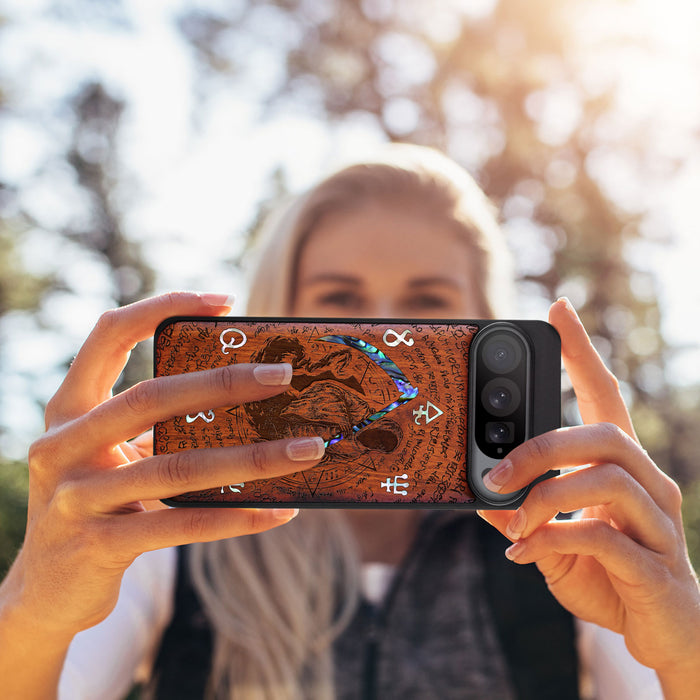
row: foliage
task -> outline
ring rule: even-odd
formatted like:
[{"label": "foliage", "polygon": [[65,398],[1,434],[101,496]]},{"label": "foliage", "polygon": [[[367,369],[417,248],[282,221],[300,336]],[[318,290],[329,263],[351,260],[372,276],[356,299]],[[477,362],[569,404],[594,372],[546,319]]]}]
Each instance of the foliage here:
[{"label": "foliage", "polygon": [[[198,57],[204,85],[208,77],[213,90],[221,90],[222,78],[234,85],[250,70],[243,50],[253,38],[270,49],[284,67],[284,74],[265,94],[270,113],[300,105],[332,121],[367,118],[391,140],[417,142],[444,149],[468,167],[503,212],[504,226],[518,259],[523,297],[543,301],[567,292],[572,297],[599,349],[622,383],[636,412],[645,417],[640,427],[641,439],[653,441],[663,465],[674,477],[687,481],[698,468],[676,452],[674,437],[684,432],[685,417],[675,409],[675,397],[662,379],[670,351],[661,334],[658,301],[651,276],[631,263],[630,250],[645,242],[644,204],[635,207],[620,199],[598,164],[619,156],[651,177],[659,161],[645,171],[650,141],[644,127],[611,133],[610,125],[617,123],[614,80],[592,87],[587,80],[577,20],[586,3],[575,0],[500,0],[491,11],[471,15],[455,3],[355,1],[247,0],[222,9],[192,10],[182,15],[178,26]],[[664,424],[668,437],[660,441],[652,429]],[[566,417],[575,421],[575,409],[569,399]],[[270,42],[273,26],[283,41]],[[676,164],[666,159],[668,170]]]},{"label": "foliage", "polygon": [[[670,159],[651,157],[652,127],[620,128],[620,117],[616,115],[614,79],[591,89],[583,69],[578,13],[584,3],[574,0],[500,0],[490,12],[477,17],[460,12],[455,3],[355,1],[245,0],[231,10],[191,11],[181,16],[180,29],[198,56],[203,77],[228,77],[234,84],[246,71],[246,57],[234,49],[246,34],[265,38],[264,26],[284,27],[284,40],[274,46],[286,73],[266,96],[270,112],[301,105],[334,122],[366,116],[391,140],[421,143],[446,150],[471,170],[503,213],[504,226],[519,260],[523,295],[551,299],[565,292],[573,298],[599,350],[618,377],[628,397],[639,435],[655,460],[684,486],[698,478],[700,406],[700,388],[668,387],[663,372],[673,353],[661,335],[658,297],[650,274],[630,262],[649,229],[642,202],[633,207],[619,196],[603,168],[619,156],[652,182],[657,168],[670,173],[677,164]],[[695,557],[700,553],[698,520],[689,521]],[[567,420],[577,420],[572,395],[566,402]],[[628,36],[620,36],[619,43],[631,42]]]},{"label": "foliage", "polygon": [[693,565],[696,571],[700,571],[700,479],[684,488],[683,516],[688,548]]},{"label": "foliage", "polygon": [[[117,140],[124,104],[99,82],[88,82],[64,98],[62,121],[70,126],[63,151],[54,162],[43,163],[36,173],[20,184],[0,181],[0,324],[7,315],[24,315],[32,324],[37,334],[51,326],[53,320],[41,310],[55,295],[80,295],[70,282],[71,263],[81,262],[78,252],[102,262],[105,277],[112,280],[113,296],[115,305],[127,304],[147,294],[153,289],[154,273],[144,259],[139,245],[126,236],[122,222],[124,216],[123,197],[117,197],[118,186],[124,186],[119,162]],[[0,571],[4,572],[15,556],[24,534],[28,483],[25,464],[6,459],[0,453]],[[25,208],[23,194],[47,178],[52,189],[60,185],[60,176],[75,183],[83,198],[75,196],[75,201],[85,203],[85,212],[76,211],[65,223],[47,229],[45,221],[39,221]],[[67,258],[50,273],[28,273],[21,251],[28,234],[39,231],[46,241],[53,239],[62,241]],[[121,378],[121,385],[130,385],[150,374],[151,359],[147,348],[137,348]],[[13,94],[0,85],[0,114],[11,113]],[[0,396],[3,410],[12,405],[12,396]],[[51,181],[51,172],[59,173],[58,181]],[[5,425],[0,423],[0,435],[7,431]],[[6,339],[0,334],[0,352]],[[2,29],[12,23],[6,18]],[[0,393],[5,389],[0,381]],[[70,356],[64,359],[67,367]]]},{"label": "foliage", "polygon": [[26,521],[28,478],[26,464],[17,462],[10,462],[2,460],[0,464],[0,580],[12,562],[18,550],[24,535]]},{"label": "foliage", "polygon": [[[0,317],[11,310],[35,310],[40,299],[52,287],[52,280],[48,277],[41,277],[27,273],[22,267],[17,248],[17,241],[22,239],[22,231],[17,221],[0,219]],[[0,212],[4,209],[0,203]],[[0,197],[3,195],[0,189]]]},{"label": "foliage", "polygon": [[[114,97],[101,82],[91,82],[84,85],[69,101],[74,115],[72,134],[65,158],[74,171],[80,186],[87,195],[90,203],[90,217],[76,226],[66,227],[62,233],[65,237],[98,254],[105,264],[107,274],[112,277],[116,306],[123,306],[146,296],[153,290],[155,277],[153,270],[143,257],[139,243],[129,239],[124,230],[123,221],[125,212],[117,192],[126,185],[121,179],[117,141],[120,120],[126,104]],[[135,350],[117,388],[128,386],[150,375],[151,357],[145,346],[139,345]]]}]

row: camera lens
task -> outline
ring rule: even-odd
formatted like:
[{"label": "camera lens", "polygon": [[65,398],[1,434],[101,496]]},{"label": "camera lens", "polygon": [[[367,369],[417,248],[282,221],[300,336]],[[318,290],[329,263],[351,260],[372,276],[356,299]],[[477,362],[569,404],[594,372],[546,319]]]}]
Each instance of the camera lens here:
[{"label": "camera lens", "polygon": [[510,372],[516,368],[520,362],[522,357],[522,350],[519,342],[513,337],[502,333],[498,333],[486,341],[482,354],[483,360],[488,369],[496,373],[502,374]]},{"label": "camera lens", "polygon": [[514,424],[511,422],[488,422],[486,425],[486,438],[487,442],[492,443],[503,444],[512,443],[514,439]]},{"label": "camera lens", "polygon": [[509,379],[504,377],[497,377],[486,383],[481,393],[481,400],[484,407],[490,414],[500,417],[506,416],[513,413],[519,406],[521,401],[521,393],[516,383]]},{"label": "camera lens", "polygon": [[489,394],[489,402],[491,407],[497,410],[502,410],[510,405],[512,397],[510,392],[505,387],[498,387]]}]

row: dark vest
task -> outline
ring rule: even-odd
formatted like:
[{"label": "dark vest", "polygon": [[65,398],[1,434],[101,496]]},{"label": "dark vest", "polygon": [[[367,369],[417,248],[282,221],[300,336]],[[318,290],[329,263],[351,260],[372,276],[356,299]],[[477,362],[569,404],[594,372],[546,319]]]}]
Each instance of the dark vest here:
[{"label": "dark vest", "polygon": [[[411,551],[399,571],[383,605],[379,609],[364,602],[334,647],[337,700],[431,699],[578,700],[578,683],[573,618],[553,599],[535,565],[515,565],[502,554],[510,542],[472,513],[444,511],[427,515]],[[190,579],[186,562],[187,547],[179,549],[174,615],[164,635],[154,670],[152,697],[173,700],[202,698],[210,670],[213,642],[211,629]]]}]

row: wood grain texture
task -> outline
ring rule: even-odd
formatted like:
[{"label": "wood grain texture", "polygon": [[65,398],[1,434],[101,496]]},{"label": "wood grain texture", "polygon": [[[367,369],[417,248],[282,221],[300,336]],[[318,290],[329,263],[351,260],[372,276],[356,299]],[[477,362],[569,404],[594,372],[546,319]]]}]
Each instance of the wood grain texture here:
[{"label": "wood grain texture", "polygon": [[[168,502],[178,504],[284,504],[342,506],[354,504],[458,505],[475,501],[467,485],[467,385],[469,348],[478,327],[444,322],[410,326],[404,323],[311,322],[232,318],[178,319],[162,325],[155,342],[155,376],[203,370],[233,363],[264,362],[291,362],[295,372],[288,392],[264,401],[237,406],[214,406],[195,415],[179,416],[154,426],[155,454],[297,436],[318,435],[331,442],[320,465],[281,478],[218,486],[207,491],[188,493]],[[406,387],[417,391],[416,397],[406,399]]]}]

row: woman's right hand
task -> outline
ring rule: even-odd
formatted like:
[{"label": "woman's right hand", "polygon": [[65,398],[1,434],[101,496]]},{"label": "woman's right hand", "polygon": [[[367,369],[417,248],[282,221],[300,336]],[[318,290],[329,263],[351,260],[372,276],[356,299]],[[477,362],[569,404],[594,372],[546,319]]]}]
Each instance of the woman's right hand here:
[{"label": "woman's right hand", "polygon": [[[46,433],[34,443],[29,453],[30,485],[27,529],[23,548],[0,590],[0,610],[10,610],[49,636],[68,638],[105,618],[116,604],[123,572],[142,551],[197,541],[206,541],[259,532],[284,523],[296,515],[293,509],[218,509],[194,508],[149,510],[143,502],[221,485],[277,476],[313,466],[323,454],[323,443],[318,437],[275,441],[243,446],[193,450],[171,455],[147,456],[127,440],[148,430],[157,421],[214,407],[261,400],[287,390],[290,370],[279,365],[240,365],[148,380],[112,397],[112,388],[136,343],[150,337],[161,320],[171,315],[218,315],[229,310],[224,296],[175,293],[149,299],[104,314],[79,352],[64,381],[46,409]],[[262,377],[259,367],[279,368]]]}]

